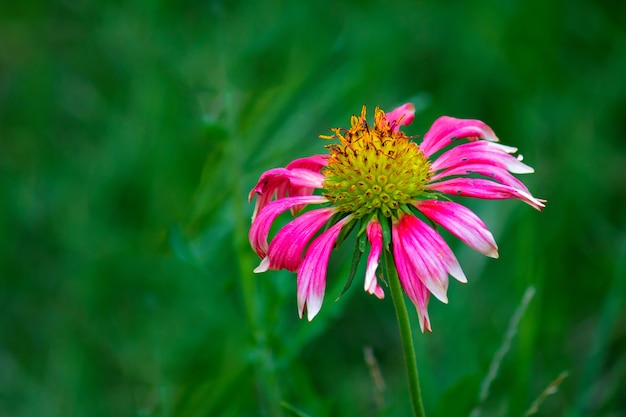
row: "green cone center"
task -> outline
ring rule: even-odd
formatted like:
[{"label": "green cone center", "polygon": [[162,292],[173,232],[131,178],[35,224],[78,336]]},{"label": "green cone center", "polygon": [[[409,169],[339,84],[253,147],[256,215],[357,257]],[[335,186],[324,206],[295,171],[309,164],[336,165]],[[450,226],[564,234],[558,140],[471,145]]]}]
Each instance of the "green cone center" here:
[{"label": "green cone center", "polygon": [[384,117],[384,113],[377,108],[375,124],[373,129],[365,122],[365,107],[360,118],[353,116],[351,130],[335,129],[335,137],[342,143],[328,146],[330,150],[328,165],[323,172],[325,176],[324,187],[324,194],[341,212],[352,213],[357,219],[376,211],[387,217],[397,217],[397,212],[402,206],[410,204],[422,193],[431,176],[430,163],[419,147],[402,132],[393,130]]}]

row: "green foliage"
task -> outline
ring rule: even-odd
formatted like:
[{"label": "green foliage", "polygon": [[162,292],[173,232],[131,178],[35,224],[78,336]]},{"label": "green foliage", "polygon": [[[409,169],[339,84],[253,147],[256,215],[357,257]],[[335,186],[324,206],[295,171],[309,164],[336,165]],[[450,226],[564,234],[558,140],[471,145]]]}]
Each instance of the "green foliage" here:
[{"label": "green foliage", "polygon": [[[626,184],[625,179],[626,37],[624,4],[578,0],[567,2],[516,1],[430,2],[244,0],[192,2],[5,2],[0,11],[0,415],[21,416],[406,416],[410,408],[397,328],[389,294],[382,302],[362,291],[362,264],[350,289],[336,302],[350,274],[350,243],[331,258],[325,304],[313,322],[297,319],[295,275],[285,272],[251,273],[258,261],[246,241],[252,207],[246,196],[263,171],[324,150],[327,142],[316,138],[330,127],[345,126],[363,104],[387,109],[412,100],[420,111],[406,133],[421,136],[440,114],[485,120],[506,145],[517,146],[537,173],[523,178],[535,195],[549,200],[541,215],[520,202],[466,202],[483,218],[498,240],[500,260],[487,259],[449,238],[470,284],[451,283],[449,305],[431,301],[432,334],[420,334],[416,314],[411,317],[426,411],[431,416],[468,415],[478,402],[480,385],[527,286],[537,291],[498,370],[482,415],[523,415],[563,371],[570,372],[553,394],[542,399],[537,416],[626,416],[625,301]],[[375,398],[375,383],[364,358],[364,347],[371,347],[385,382],[381,405]]]}]

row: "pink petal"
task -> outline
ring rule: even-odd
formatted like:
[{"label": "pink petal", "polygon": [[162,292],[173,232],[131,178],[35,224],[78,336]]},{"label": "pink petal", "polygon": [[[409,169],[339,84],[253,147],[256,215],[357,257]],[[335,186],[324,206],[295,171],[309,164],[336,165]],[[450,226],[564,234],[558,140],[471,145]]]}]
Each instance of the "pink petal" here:
[{"label": "pink petal", "polygon": [[505,169],[510,172],[520,174],[531,173],[535,170],[518,159],[503,150],[501,145],[490,142],[482,141],[476,142],[464,143],[445,152],[436,159],[431,166],[431,171],[438,171],[442,169],[455,167],[473,163],[478,164],[492,165]]},{"label": "pink petal", "polygon": [[297,301],[300,319],[302,318],[305,306],[307,310],[307,317],[310,322],[320,310],[322,305],[325,289],[327,266],[331,252],[342,227],[347,223],[353,219],[351,214],[338,222],[323,233],[314,240],[309,247],[305,256],[298,270],[297,281]]},{"label": "pink petal", "polygon": [[[326,166],[328,165],[328,155],[312,155],[314,156],[297,159],[293,161],[286,166],[287,169],[292,169],[300,168],[312,171],[318,173]],[[322,188],[322,186],[311,187],[301,186],[290,186],[288,192],[288,196],[309,195],[313,193],[314,188]],[[291,209],[293,215],[300,211],[304,206],[297,206]],[[322,178],[322,185],[323,183],[323,176]]]},{"label": "pink petal", "polygon": [[252,247],[261,259],[267,255],[268,245],[267,240],[272,223],[276,218],[285,211],[295,206],[305,204],[320,204],[328,202],[327,198],[320,196],[300,196],[285,198],[268,203],[259,213],[257,217],[253,220],[249,233],[249,240]]},{"label": "pink petal", "polygon": [[470,247],[487,256],[494,258],[498,258],[497,246],[492,234],[487,228],[480,218],[463,205],[454,202],[435,200],[423,200],[414,205],[427,217],[443,227]]},{"label": "pink petal", "polygon": [[274,168],[263,173],[255,186],[249,193],[249,202],[253,199],[255,194],[258,194],[252,218],[253,222],[258,212],[274,198],[279,199],[284,198],[289,190],[291,196],[300,195],[311,195],[313,189],[318,189],[323,187],[324,176],[321,173],[302,168],[286,169],[288,168]]},{"label": "pink petal", "polygon": [[434,252],[431,243],[425,238],[421,238],[415,229],[421,221],[414,216],[410,215],[403,215],[396,227],[396,238],[398,239],[393,241],[394,248],[399,245],[407,256],[408,262],[408,267],[414,271],[421,282],[432,294],[442,302],[447,303],[448,274],[438,257],[438,252]]},{"label": "pink petal", "polygon": [[385,298],[383,290],[378,283],[376,276],[376,271],[378,266],[383,244],[382,231],[381,224],[375,219],[369,222],[366,228],[366,233],[371,246],[371,247],[368,257],[364,285],[365,292],[376,295],[379,299]]},{"label": "pink petal", "polygon": [[416,217],[412,216],[408,216],[407,221],[411,222],[411,227],[407,227],[408,232],[427,249],[421,252],[422,256],[425,257],[429,255],[435,264],[439,263],[439,268],[442,268],[460,282],[466,283],[467,279],[458,261],[450,248],[441,235],[431,227]]},{"label": "pink petal", "polygon": [[296,272],[302,260],[304,250],[309,241],[332,216],[336,212],[336,208],[323,208],[304,213],[280,229],[270,243],[266,258],[270,260],[265,269],[254,272],[263,272],[269,269],[279,270],[283,268],[293,272]]},{"label": "pink petal", "polygon": [[414,120],[415,106],[411,103],[407,103],[403,105],[396,108],[389,113],[385,113],[385,118],[388,122],[393,131],[398,131],[401,125],[408,125]]},{"label": "pink petal", "polygon": [[425,329],[431,331],[430,321],[427,309],[430,293],[426,287],[424,286],[411,265],[410,259],[403,246],[398,235],[397,223],[392,224],[392,238],[394,243],[393,248],[395,265],[398,273],[398,277],[403,288],[409,298],[413,303],[416,309],[418,315],[420,327],[423,333]]},{"label": "pink petal", "polygon": [[443,181],[430,184],[425,188],[445,193],[454,195],[486,199],[520,199],[540,211],[544,206],[545,200],[537,199],[527,192],[519,190],[507,185],[500,184],[490,180],[475,178],[454,178]]},{"label": "pink petal", "polygon": [[424,139],[420,147],[426,156],[428,157],[452,143],[454,138],[459,139],[466,138],[469,140],[476,140],[483,137],[486,140],[495,142],[499,141],[490,127],[481,121],[469,119],[459,119],[446,116],[442,116],[435,121],[427,133],[425,134]]},{"label": "pink petal", "polygon": [[447,302],[446,292],[448,283],[448,273],[462,283],[466,283],[467,279],[453,252],[443,238],[431,227],[413,215],[405,215],[400,221],[400,232],[399,237],[404,239],[405,251],[409,254],[418,275],[424,284],[433,294],[443,302]]},{"label": "pink petal", "polygon": [[319,154],[308,157],[297,159],[293,161],[286,166],[287,169],[302,168],[310,170],[316,172],[320,172],[322,168],[328,165],[328,155],[321,155]]},{"label": "pink petal", "polygon": [[476,163],[471,163],[466,165],[462,165],[446,169],[432,176],[431,181],[436,181],[450,176],[469,175],[476,173],[517,189],[529,193],[528,188],[519,180],[512,175],[505,169],[491,165]]}]

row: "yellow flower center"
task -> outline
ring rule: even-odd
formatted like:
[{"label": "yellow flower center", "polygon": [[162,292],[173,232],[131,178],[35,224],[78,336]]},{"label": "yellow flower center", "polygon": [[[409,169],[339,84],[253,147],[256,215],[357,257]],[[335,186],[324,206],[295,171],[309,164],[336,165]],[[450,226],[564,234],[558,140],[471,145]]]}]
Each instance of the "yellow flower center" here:
[{"label": "yellow flower center", "polygon": [[329,145],[330,155],[327,166],[323,172],[325,176],[324,187],[324,196],[334,203],[341,212],[351,213],[358,219],[377,210],[386,217],[397,216],[398,209],[414,201],[423,191],[431,176],[430,163],[420,148],[403,133],[389,125],[382,110],[376,107],[374,128],[369,127],[365,117],[366,109],[364,105],[360,118],[353,115],[350,129],[335,128],[335,136],[320,136],[327,139],[338,138],[341,144]]}]

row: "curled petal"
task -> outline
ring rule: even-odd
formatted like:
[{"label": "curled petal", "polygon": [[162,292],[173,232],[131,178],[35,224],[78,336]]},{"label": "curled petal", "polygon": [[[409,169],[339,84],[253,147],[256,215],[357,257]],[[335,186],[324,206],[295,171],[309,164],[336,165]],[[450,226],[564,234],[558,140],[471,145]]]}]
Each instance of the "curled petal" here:
[{"label": "curled petal", "polygon": [[267,171],[262,174],[254,188],[250,192],[247,199],[251,202],[255,194],[262,195],[266,194],[273,195],[276,190],[281,186],[292,184],[298,186],[321,188],[323,181],[323,175],[320,179],[320,174],[313,171],[301,168],[297,169],[275,168]]},{"label": "curled petal", "polygon": [[521,162],[521,160],[511,155],[502,148],[502,145],[484,141],[479,141],[459,145],[445,152],[435,160],[431,166],[432,171],[438,171],[442,169],[463,166],[467,164],[478,164],[491,165],[505,169],[510,172],[520,174],[535,172],[533,168]]},{"label": "curled petal", "polygon": [[264,269],[254,272],[263,272],[269,269],[279,270],[283,268],[293,272],[296,272],[302,260],[304,249],[311,239],[336,211],[334,208],[323,208],[304,213],[290,222],[279,230],[269,245],[266,259],[270,260]]},{"label": "curled petal", "polygon": [[401,125],[408,125],[414,120],[415,106],[411,103],[407,103],[403,105],[396,108],[392,111],[385,114],[385,118],[388,122],[393,131],[398,131]]},{"label": "curled petal", "polygon": [[475,178],[454,178],[447,180],[430,184],[425,188],[445,193],[454,195],[486,199],[519,199],[540,211],[545,205],[545,200],[535,198],[529,193],[509,186],[485,179]]},{"label": "curled petal", "polygon": [[255,186],[250,192],[248,197],[250,202],[258,194],[252,218],[253,222],[258,213],[274,198],[279,199],[286,197],[286,196],[311,195],[314,189],[323,187],[324,176],[320,173],[308,169],[302,168],[286,169],[288,168],[274,168],[263,173]]},{"label": "curled petal", "polygon": [[315,239],[308,248],[305,257],[298,270],[297,281],[297,300],[299,315],[302,318],[305,306],[307,310],[307,318],[310,322],[320,310],[322,305],[325,289],[327,266],[330,254],[342,227],[351,220],[353,216],[349,215],[339,221]]},{"label": "curled petal", "polygon": [[392,225],[392,233],[394,260],[400,282],[407,295],[414,305],[418,315],[420,327],[422,332],[425,330],[431,332],[430,321],[427,308],[429,300],[430,293],[420,280],[415,270],[411,265],[410,258],[404,248],[398,235],[397,222]]},{"label": "curled petal", "polygon": [[261,259],[267,255],[268,245],[267,240],[272,223],[276,218],[285,211],[290,209],[297,205],[316,204],[320,204],[328,202],[327,198],[320,196],[298,196],[285,198],[268,203],[259,213],[257,217],[253,220],[249,233],[249,240],[252,247]]},{"label": "curled petal", "polygon": [[415,206],[428,218],[443,227],[470,247],[487,256],[494,258],[498,258],[497,246],[492,234],[487,228],[480,218],[463,205],[454,202],[434,200],[424,200],[418,202]]},{"label": "curled petal", "polygon": [[473,141],[482,138],[488,141],[496,142],[500,141],[495,135],[491,128],[481,121],[469,119],[461,119],[445,116],[437,119],[426,134],[420,147],[426,156],[428,157],[452,143],[455,138],[458,139],[466,138]]},{"label": "curled petal", "polygon": [[[328,165],[328,155],[312,155],[314,156],[297,159],[288,164],[285,168],[293,170],[299,168],[309,170],[319,174],[324,167]],[[315,187],[299,186],[295,186],[292,184],[288,191],[289,196],[310,195],[313,193],[314,188],[321,188],[318,183]],[[291,209],[293,215],[300,211],[304,206],[297,206]],[[323,183],[323,176],[322,178],[322,185]]]},{"label": "curled petal", "polygon": [[316,172],[320,172],[322,168],[328,165],[328,155],[322,155],[318,154],[310,157],[300,158],[293,161],[286,166],[287,169],[301,168],[310,170]]},{"label": "curled petal", "polygon": [[382,231],[380,223],[376,220],[371,220],[366,227],[366,233],[371,246],[371,247],[368,257],[364,285],[365,292],[376,295],[379,299],[384,298],[384,293],[382,288],[378,283],[376,276],[376,271],[378,266],[383,244]]}]

